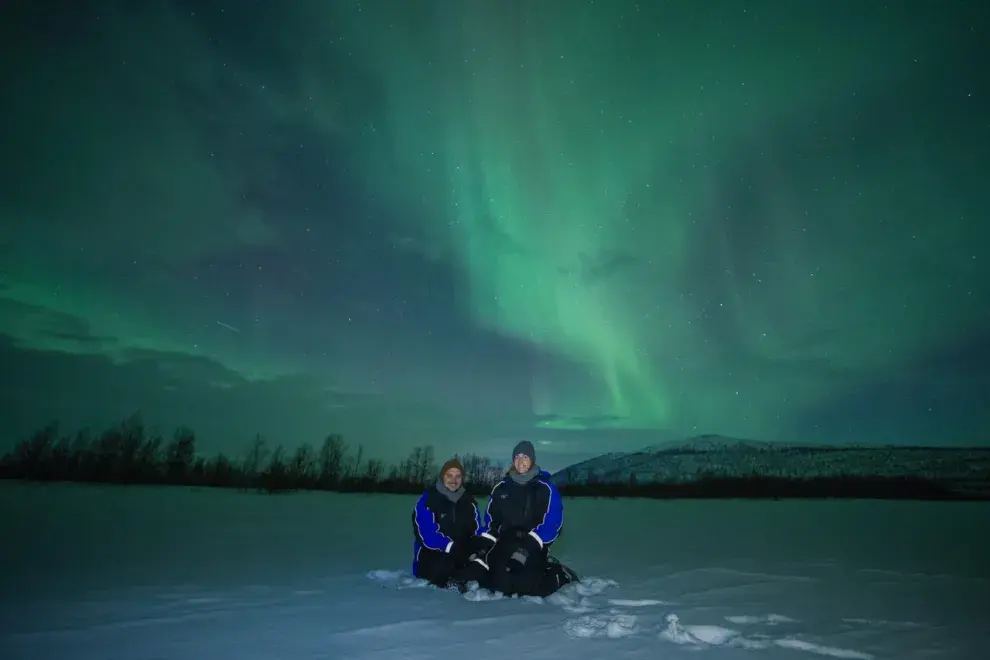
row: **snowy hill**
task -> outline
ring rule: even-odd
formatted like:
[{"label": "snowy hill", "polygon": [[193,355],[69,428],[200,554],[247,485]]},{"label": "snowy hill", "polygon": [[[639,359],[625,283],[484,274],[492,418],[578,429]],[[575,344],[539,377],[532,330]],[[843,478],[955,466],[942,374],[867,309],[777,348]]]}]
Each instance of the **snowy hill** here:
[{"label": "snowy hill", "polygon": [[990,448],[957,448],[845,445],[841,446],[764,442],[705,435],[677,442],[651,446],[638,451],[606,454],[583,461],[558,471],[553,477],[557,484],[610,483],[643,483],[691,481],[706,475],[727,476],[748,476],[753,475],[800,478],[847,475],[864,476],[925,476],[961,487],[987,489],[990,485]]},{"label": "snowy hill", "polygon": [[663,451],[718,451],[749,450],[757,451],[773,449],[775,443],[740,439],[717,435],[706,434],[693,437],[685,440],[651,445],[637,451],[636,453],[647,453]]}]

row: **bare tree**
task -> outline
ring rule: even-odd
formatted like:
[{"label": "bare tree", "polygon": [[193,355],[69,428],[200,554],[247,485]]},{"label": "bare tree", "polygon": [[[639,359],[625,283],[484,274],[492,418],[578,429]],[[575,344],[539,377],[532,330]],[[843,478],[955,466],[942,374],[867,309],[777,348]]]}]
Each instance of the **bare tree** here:
[{"label": "bare tree", "polygon": [[268,453],[266,445],[266,440],[259,434],[257,434],[249,448],[243,462],[243,473],[250,479],[256,478],[262,472],[262,465]]},{"label": "bare tree", "polygon": [[306,443],[297,448],[292,460],[290,471],[294,479],[298,480],[300,484],[309,485],[314,480],[316,465],[315,452],[310,444]]},{"label": "bare tree", "polygon": [[488,485],[491,480],[491,473],[492,469],[491,460],[486,457],[482,457],[472,453],[468,453],[461,460],[465,470],[465,480],[469,483],[479,485]]},{"label": "bare tree", "polygon": [[416,445],[412,450],[407,460],[404,465],[404,471],[403,478],[410,483],[419,481],[418,478],[418,472],[421,462],[422,448]]},{"label": "bare tree", "polygon": [[325,488],[333,488],[338,486],[343,474],[343,464],[346,453],[346,446],[341,435],[331,434],[325,438],[320,450],[318,460],[320,485]]},{"label": "bare tree", "polygon": [[357,447],[357,452],[347,471],[347,477],[356,477],[361,474],[361,469],[363,458],[363,445],[359,444]]},{"label": "bare tree", "polygon": [[195,458],[196,439],[192,430],[186,427],[179,427],[175,432],[173,439],[166,448],[167,473],[170,479],[182,479],[188,474]]},{"label": "bare tree", "polygon": [[380,482],[384,471],[384,466],[382,461],[377,459],[369,459],[367,462],[364,474],[364,478],[374,483]]},{"label": "bare tree", "polygon": [[419,457],[419,462],[416,471],[416,475],[417,483],[424,484],[436,473],[437,469],[434,457],[434,449],[432,445],[428,445],[422,448]]}]

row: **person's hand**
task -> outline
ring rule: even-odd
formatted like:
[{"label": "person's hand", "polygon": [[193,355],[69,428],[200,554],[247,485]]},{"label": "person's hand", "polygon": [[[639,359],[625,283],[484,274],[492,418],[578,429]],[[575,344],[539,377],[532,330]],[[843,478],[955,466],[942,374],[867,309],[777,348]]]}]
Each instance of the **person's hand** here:
[{"label": "person's hand", "polygon": [[486,556],[494,546],[496,542],[490,538],[480,535],[476,535],[471,539],[472,549],[474,553],[482,557]]},{"label": "person's hand", "polygon": [[520,546],[509,558],[506,564],[506,570],[512,572],[518,572],[524,568],[529,556],[528,550]]}]

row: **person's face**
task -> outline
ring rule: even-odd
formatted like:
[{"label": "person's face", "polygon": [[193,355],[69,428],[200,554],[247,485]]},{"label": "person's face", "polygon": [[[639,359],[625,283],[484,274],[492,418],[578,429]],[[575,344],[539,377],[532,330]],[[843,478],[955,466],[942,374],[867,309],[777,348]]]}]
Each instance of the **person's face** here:
[{"label": "person's face", "polygon": [[524,474],[528,472],[532,466],[532,461],[528,455],[524,454],[518,454],[513,459],[513,466],[518,474]]},{"label": "person's face", "polygon": [[456,468],[449,468],[444,474],[442,478],[443,483],[446,488],[451,491],[455,491],[461,487],[463,480],[463,476],[460,470]]}]

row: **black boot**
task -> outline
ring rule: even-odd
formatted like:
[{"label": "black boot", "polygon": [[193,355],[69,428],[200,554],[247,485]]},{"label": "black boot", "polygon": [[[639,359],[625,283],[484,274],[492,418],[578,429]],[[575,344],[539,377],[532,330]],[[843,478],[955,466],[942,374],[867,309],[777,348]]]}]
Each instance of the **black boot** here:
[{"label": "black boot", "polygon": [[580,581],[578,575],[570,568],[562,563],[557,559],[551,556],[549,559],[550,566],[550,570],[558,572],[560,575],[560,585],[562,586],[569,583],[576,583]]}]

